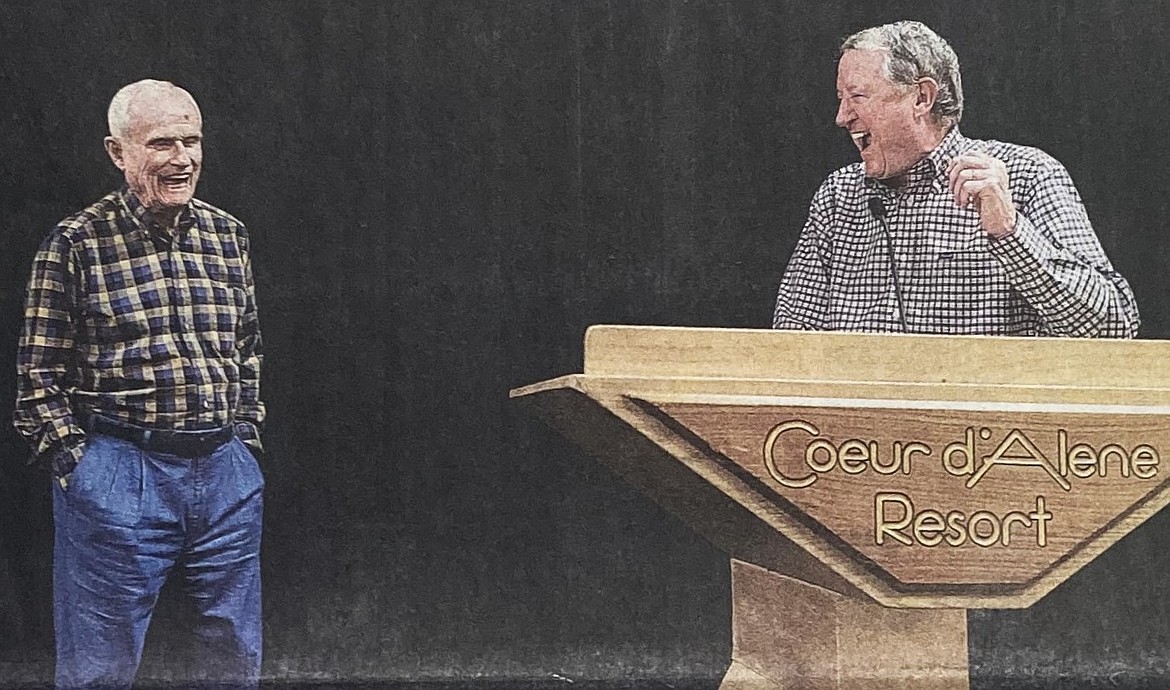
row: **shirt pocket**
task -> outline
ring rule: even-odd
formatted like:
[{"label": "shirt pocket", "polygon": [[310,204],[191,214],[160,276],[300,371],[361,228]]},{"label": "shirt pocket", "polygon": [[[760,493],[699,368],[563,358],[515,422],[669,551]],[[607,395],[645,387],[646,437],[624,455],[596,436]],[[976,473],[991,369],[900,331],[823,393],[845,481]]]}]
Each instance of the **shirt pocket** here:
[{"label": "shirt pocket", "polygon": [[989,238],[980,228],[968,231],[934,235],[929,238],[930,271],[929,282],[931,310],[945,332],[967,332],[968,328],[980,328],[978,324],[1000,320],[1011,304],[1013,292],[1000,264],[991,251]]},{"label": "shirt pocket", "polygon": [[969,231],[931,234],[927,237],[928,255],[935,271],[955,279],[965,278],[983,280],[995,278],[1002,275],[998,262],[991,253],[989,237],[980,229],[976,228]]},{"label": "shirt pocket", "polygon": [[935,229],[927,231],[926,236],[927,247],[936,259],[942,259],[969,252],[989,252],[989,241],[985,232],[976,224],[958,224],[944,231]]},{"label": "shirt pocket", "polygon": [[247,305],[247,296],[243,287],[210,278],[191,279],[192,303],[195,331],[201,344],[208,353],[229,358],[233,355],[236,345],[236,332]]},{"label": "shirt pocket", "polygon": [[80,331],[87,341],[87,359],[98,381],[94,386],[99,390],[115,390],[134,385],[141,381],[149,382],[152,378],[150,368],[161,362],[173,359],[178,355],[170,337],[162,333],[166,316],[162,309],[145,307],[141,302],[129,297],[118,298],[105,295],[90,296],[86,304],[83,327]]}]

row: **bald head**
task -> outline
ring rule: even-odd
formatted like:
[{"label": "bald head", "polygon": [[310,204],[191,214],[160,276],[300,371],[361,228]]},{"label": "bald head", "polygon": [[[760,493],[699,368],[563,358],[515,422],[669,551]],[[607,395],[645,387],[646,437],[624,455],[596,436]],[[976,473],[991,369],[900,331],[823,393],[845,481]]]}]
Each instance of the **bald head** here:
[{"label": "bald head", "polygon": [[136,119],[151,119],[152,112],[164,105],[189,105],[196,115],[201,118],[197,104],[189,92],[169,82],[150,79],[145,79],[122,87],[115,95],[110,103],[107,116],[110,136],[120,139],[130,136]]}]

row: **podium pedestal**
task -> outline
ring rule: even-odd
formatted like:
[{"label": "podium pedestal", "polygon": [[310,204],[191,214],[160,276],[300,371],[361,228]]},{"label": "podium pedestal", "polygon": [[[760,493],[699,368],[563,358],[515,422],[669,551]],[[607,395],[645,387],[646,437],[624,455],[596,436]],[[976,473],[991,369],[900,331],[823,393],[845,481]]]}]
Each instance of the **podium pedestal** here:
[{"label": "podium pedestal", "polygon": [[732,601],[733,635],[732,663],[719,690],[903,690],[907,688],[931,690],[966,690],[968,686],[967,618],[965,609],[893,609],[853,596],[844,595],[732,558]]}]

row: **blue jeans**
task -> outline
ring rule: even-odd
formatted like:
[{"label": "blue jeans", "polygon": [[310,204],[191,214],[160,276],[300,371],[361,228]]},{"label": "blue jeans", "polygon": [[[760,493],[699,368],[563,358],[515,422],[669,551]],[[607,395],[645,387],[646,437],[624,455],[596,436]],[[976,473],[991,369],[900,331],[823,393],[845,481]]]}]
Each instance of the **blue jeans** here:
[{"label": "blue jeans", "polygon": [[263,480],[254,456],[237,438],[204,457],[192,458],[143,451],[128,441],[90,433],[84,454],[65,491],[54,481],[54,590],[58,687],[130,687],[141,659],[144,638],[160,589],[173,572],[198,614],[192,633],[200,676],[192,681],[230,687],[254,687],[258,684],[261,655],[261,598],[259,557],[261,536]]}]

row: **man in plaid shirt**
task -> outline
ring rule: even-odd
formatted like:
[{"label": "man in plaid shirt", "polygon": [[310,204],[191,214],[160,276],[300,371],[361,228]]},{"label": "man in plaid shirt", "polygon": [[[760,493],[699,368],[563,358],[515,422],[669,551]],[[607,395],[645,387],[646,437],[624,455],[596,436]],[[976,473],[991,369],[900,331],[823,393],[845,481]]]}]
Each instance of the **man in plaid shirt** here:
[{"label": "man in plaid shirt", "polygon": [[1059,162],[1036,148],[964,138],[958,128],[963,102],[958,60],[949,44],[919,22],[900,22],[861,31],[843,42],[838,70],[836,124],[849,132],[863,160],[832,173],[814,196],[808,219],[780,284],[773,322],[774,328],[998,335],[1033,335],[1128,338],[1136,335],[1140,319],[1131,289],[1106,258],[1068,173]]},{"label": "man in plaid shirt", "polygon": [[199,615],[192,632],[202,681],[244,686],[257,684],[261,651],[259,558],[263,481],[255,456],[265,409],[259,398],[260,340],[246,228],[231,215],[193,198],[202,162],[202,121],[198,106],[187,92],[167,82],[148,80],[126,86],[111,100],[106,150],[125,178],[125,186],[60,223],[44,240],[34,260],[18,354],[18,385],[15,425],[54,474],[54,589],[58,687],[129,687],[137,671],[147,625],[161,586],[169,576],[177,576]]}]

